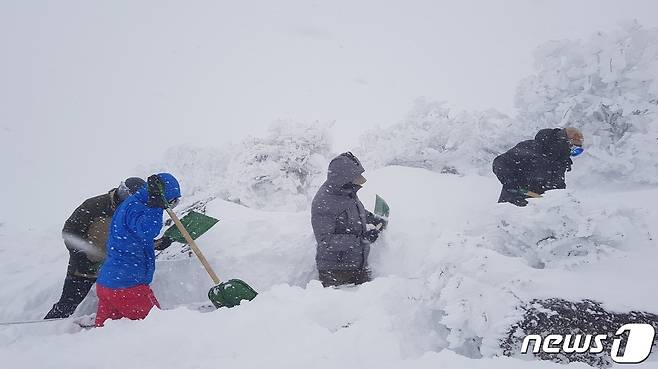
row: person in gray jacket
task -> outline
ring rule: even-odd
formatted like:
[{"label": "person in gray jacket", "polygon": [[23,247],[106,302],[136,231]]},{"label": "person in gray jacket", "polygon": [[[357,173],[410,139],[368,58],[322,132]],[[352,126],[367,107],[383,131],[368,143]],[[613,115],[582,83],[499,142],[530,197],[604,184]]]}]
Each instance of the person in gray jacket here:
[{"label": "person in gray jacket", "polygon": [[376,242],[384,222],[365,209],[358,197],[357,192],[367,180],[362,175],[364,169],[359,160],[350,152],[346,152],[333,159],[329,165],[327,179],[318,191],[313,200],[311,212],[311,221],[317,244],[316,261],[320,279],[324,287],[350,284],[361,284],[370,280],[367,261],[371,243]]}]

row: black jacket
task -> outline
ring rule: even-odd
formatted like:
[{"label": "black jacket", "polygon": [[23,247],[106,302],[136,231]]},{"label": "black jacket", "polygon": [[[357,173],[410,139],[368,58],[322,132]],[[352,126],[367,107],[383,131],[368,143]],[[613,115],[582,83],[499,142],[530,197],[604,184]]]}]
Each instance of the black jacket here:
[{"label": "black jacket", "polygon": [[570,145],[565,130],[557,129],[543,129],[538,132],[534,140],[523,141],[511,149],[495,158],[493,162],[493,170],[503,186],[499,202],[508,202],[521,206],[527,205],[523,191],[530,191],[541,194],[548,190],[566,188],[565,173],[571,170]]},{"label": "black jacket", "polygon": [[118,203],[115,193],[116,189],[112,189],[107,193],[85,200],[71,215],[66,221],[62,230],[63,235],[66,246],[71,250],[76,249],[80,249],[80,245],[77,239],[82,239],[88,242],[92,248],[91,250],[84,250],[90,260],[101,261],[105,256],[105,246],[108,236],[109,225]]}]

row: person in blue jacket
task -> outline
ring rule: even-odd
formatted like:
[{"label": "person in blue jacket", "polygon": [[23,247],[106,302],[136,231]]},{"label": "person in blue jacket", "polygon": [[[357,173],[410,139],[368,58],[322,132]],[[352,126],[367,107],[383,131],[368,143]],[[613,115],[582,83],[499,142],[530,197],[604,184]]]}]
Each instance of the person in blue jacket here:
[{"label": "person in blue jacket", "polygon": [[163,209],[172,208],[179,202],[181,194],[179,183],[175,177],[167,172],[149,176],[146,184],[134,194],[126,199],[115,211],[110,227],[110,233],[107,243],[107,257],[98,276],[96,289],[99,300],[95,326],[102,326],[107,319],[115,319],[128,318],[133,320],[144,319],[153,307],[161,307],[150,287],[155,270],[154,238],[158,236],[163,226]]}]

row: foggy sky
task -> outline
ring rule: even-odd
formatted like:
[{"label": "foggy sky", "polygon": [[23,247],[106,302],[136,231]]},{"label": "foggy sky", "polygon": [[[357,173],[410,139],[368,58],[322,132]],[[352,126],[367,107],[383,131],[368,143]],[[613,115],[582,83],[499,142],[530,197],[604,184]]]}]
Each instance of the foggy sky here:
[{"label": "foggy sky", "polygon": [[360,131],[378,124],[387,125],[399,121],[418,96],[447,101],[456,109],[497,109],[512,115],[515,88],[521,78],[532,73],[532,52],[539,44],[550,40],[586,37],[596,30],[613,30],[618,21],[636,19],[646,27],[658,26],[658,1],[487,1],[224,1],[5,1],[0,2],[0,159],[2,174],[0,222],[27,226],[27,222],[62,222],[84,198],[102,193],[127,176],[136,175],[135,167],[158,161],[166,148],[185,142],[213,145],[261,132],[271,121],[282,118],[334,121],[337,149],[346,149]]}]

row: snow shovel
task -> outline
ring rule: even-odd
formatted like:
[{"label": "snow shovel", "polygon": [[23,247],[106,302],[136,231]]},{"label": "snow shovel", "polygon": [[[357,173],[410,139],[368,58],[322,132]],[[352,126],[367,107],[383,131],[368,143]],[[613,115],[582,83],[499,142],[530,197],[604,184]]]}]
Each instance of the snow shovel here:
[{"label": "snow shovel", "polygon": [[374,217],[381,221],[374,227],[378,230],[381,231],[385,229],[388,224],[388,220],[390,213],[390,207],[384,199],[378,195],[376,195],[375,205],[373,213]]},{"label": "snow shovel", "polygon": [[[212,228],[219,220],[204,214],[191,210],[186,215],[179,219],[191,237],[195,240]],[[174,224],[165,231],[163,235],[176,242],[187,244],[186,240],[175,224]]]},{"label": "snow shovel", "polygon": [[376,195],[376,199],[375,203],[374,214],[386,220],[388,220],[389,214],[390,216],[390,208],[386,201],[383,198],[378,195]]},{"label": "snow shovel", "polygon": [[246,300],[250,301],[257,296],[257,292],[242,280],[236,279],[232,279],[226,282],[221,282],[216,274],[209,264],[207,260],[179,219],[171,209],[166,208],[168,215],[174,222],[176,226],[200,261],[215,284],[208,292],[208,298],[216,308],[226,307],[230,308],[240,304],[241,300]]}]

